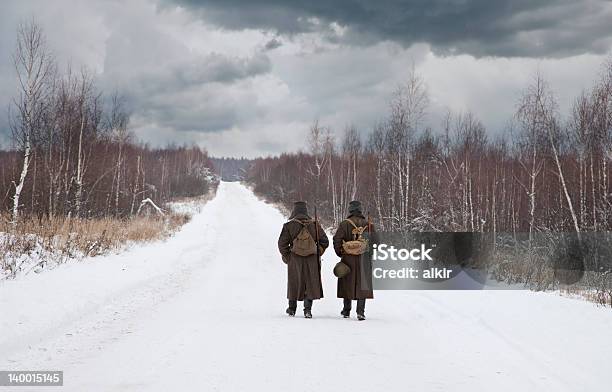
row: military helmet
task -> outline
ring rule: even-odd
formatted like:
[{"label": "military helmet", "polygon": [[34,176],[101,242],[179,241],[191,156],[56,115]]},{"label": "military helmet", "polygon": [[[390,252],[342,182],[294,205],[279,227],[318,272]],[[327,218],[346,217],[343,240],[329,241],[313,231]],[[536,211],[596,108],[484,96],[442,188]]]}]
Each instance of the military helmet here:
[{"label": "military helmet", "polygon": [[345,263],[343,262],[338,262],[335,266],[333,270],[334,275],[339,278],[342,278],[348,275],[351,271],[350,267]]}]

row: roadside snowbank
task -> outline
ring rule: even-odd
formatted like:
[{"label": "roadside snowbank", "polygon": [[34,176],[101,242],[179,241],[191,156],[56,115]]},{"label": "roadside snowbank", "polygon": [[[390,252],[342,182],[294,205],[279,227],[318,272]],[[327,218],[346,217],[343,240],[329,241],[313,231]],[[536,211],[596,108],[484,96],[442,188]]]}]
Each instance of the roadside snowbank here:
[{"label": "roadside snowbank", "polygon": [[[62,264],[88,260],[95,256],[120,254],[151,240],[142,241],[123,238],[109,239],[108,230],[101,230],[101,235],[87,235],[91,238],[83,239],[79,232],[69,232],[64,237],[57,235],[47,238],[34,234],[22,234],[16,235],[8,233],[0,232],[0,266],[0,281],[10,278],[16,278],[53,269]],[[136,231],[141,227],[155,232],[147,235],[155,241],[173,233],[184,221],[201,212],[203,207],[214,195],[214,189],[210,194],[196,198],[185,199],[178,202],[168,202],[165,208],[171,211],[173,215],[155,219],[143,217],[137,217],[126,222],[118,221],[113,226],[132,227],[127,225],[134,223]],[[149,219],[144,223],[139,221]],[[91,222],[83,220],[86,224]]]}]

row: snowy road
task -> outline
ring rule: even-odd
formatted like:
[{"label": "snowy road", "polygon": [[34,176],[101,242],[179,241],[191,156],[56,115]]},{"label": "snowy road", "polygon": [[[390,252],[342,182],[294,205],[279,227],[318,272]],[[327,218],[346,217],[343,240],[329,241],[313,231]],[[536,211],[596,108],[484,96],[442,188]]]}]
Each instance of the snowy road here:
[{"label": "snowy road", "polygon": [[[0,284],[0,369],[64,370],[64,391],[297,391],[563,391],[601,391],[609,389],[609,360],[612,355],[612,311],[580,301],[531,292],[376,292],[376,299],[367,305],[367,322],[339,318],[340,300],[335,299],[335,280],[331,272],[336,259],[330,251],[323,257],[325,299],[315,302],[312,320],[285,316],[285,270],[275,246],[284,218],[276,209],[258,200],[248,189],[236,183],[222,183],[216,196],[177,235],[165,242],[139,247],[125,253],[61,267],[42,274]],[[238,243],[236,234],[245,233],[244,240]]]}]

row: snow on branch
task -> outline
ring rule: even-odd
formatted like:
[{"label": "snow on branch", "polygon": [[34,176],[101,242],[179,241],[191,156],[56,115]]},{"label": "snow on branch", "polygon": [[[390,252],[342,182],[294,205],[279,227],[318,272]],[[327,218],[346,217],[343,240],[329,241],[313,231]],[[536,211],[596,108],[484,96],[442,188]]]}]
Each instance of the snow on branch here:
[{"label": "snow on branch", "polygon": [[142,200],[139,207],[137,211],[137,215],[141,213],[142,208],[146,206],[147,204],[151,206],[156,212],[163,216],[165,215],[162,209],[157,206],[150,198],[145,198],[147,199]]}]

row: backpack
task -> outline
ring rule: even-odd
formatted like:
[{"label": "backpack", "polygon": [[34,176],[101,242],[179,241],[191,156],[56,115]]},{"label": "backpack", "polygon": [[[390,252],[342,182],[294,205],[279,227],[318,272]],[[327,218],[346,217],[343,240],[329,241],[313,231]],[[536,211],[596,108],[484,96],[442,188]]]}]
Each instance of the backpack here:
[{"label": "backpack", "polygon": [[342,246],[345,253],[351,255],[360,255],[364,254],[367,250],[368,246],[368,239],[364,238],[363,233],[368,226],[358,227],[350,218],[346,220],[353,226],[352,234],[354,239],[350,241],[343,241]]},{"label": "backpack", "polygon": [[302,256],[309,256],[317,253],[317,245],[315,241],[309,231],[307,227],[310,221],[303,222],[294,218],[293,221],[300,223],[302,226],[297,236],[294,238],[292,247],[291,252],[297,255]]}]

